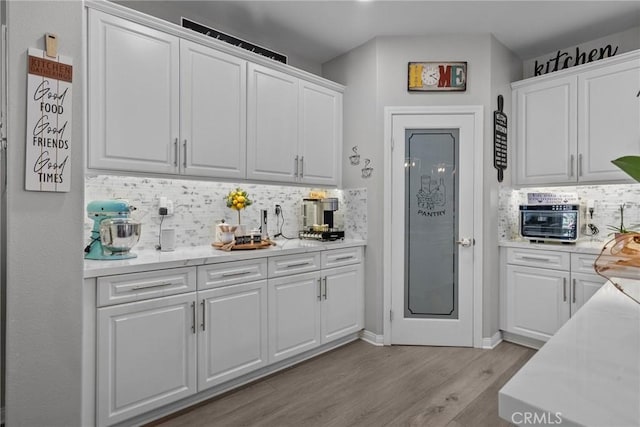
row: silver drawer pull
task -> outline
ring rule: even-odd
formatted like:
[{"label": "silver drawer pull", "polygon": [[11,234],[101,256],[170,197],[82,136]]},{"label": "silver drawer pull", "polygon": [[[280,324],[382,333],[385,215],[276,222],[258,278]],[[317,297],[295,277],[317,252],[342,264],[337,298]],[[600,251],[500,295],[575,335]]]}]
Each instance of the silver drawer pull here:
[{"label": "silver drawer pull", "polygon": [[131,288],[131,290],[140,290],[157,288],[166,287],[173,285],[173,283],[169,283],[171,282],[167,283],[164,283],[151,285],[141,286],[136,286]]},{"label": "silver drawer pull", "polygon": [[246,275],[251,273],[251,271],[242,271],[238,272],[223,273],[222,276],[223,277],[230,277]]},{"label": "silver drawer pull", "polygon": [[340,257],[335,259],[336,262],[349,260],[355,258],[352,256],[343,256],[345,257]]},{"label": "silver drawer pull", "polygon": [[310,265],[310,263],[308,262],[301,262],[303,263],[291,264],[286,266],[286,268],[290,268],[299,267]]},{"label": "silver drawer pull", "polygon": [[522,256],[521,258],[524,260],[544,261],[548,262],[552,260],[551,259],[547,257],[539,256]]}]

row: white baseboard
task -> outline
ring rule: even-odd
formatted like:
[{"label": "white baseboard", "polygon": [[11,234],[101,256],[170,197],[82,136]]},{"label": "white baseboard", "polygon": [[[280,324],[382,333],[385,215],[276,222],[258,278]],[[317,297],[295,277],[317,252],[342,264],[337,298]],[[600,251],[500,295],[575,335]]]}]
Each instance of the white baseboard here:
[{"label": "white baseboard", "polygon": [[384,339],[383,335],[378,335],[366,330],[362,330],[360,334],[360,339],[370,344],[377,346],[384,346]]},{"label": "white baseboard", "polygon": [[492,349],[496,347],[501,341],[502,343],[502,335],[501,331],[497,331],[492,337],[487,338],[483,338],[482,343],[482,348],[485,349]]}]

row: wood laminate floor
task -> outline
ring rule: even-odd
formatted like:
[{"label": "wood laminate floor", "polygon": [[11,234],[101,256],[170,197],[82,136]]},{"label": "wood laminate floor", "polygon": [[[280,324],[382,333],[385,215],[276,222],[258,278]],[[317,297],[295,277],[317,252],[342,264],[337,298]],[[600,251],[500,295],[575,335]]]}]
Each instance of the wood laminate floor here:
[{"label": "wood laminate floor", "polygon": [[216,426],[229,427],[244,426],[303,427],[326,426],[339,427],[364,426],[497,427],[510,425],[498,417],[498,390],[536,351],[504,341],[493,350],[450,347],[430,347],[406,346],[376,347],[362,341],[356,341],[340,348],[184,411],[152,424],[163,427],[186,426]]}]

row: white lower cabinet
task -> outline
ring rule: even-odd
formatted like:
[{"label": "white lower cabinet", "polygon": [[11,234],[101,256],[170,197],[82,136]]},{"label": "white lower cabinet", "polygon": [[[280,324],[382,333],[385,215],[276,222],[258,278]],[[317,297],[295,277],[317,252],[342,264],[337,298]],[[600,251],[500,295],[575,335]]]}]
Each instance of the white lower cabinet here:
[{"label": "white lower cabinet", "polygon": [[595,274],[593,267],[596,255],[564,252],[560,251],[516,248],[505,248],[502,253],[501,310],[501,329],[509,333],[541,341],[546,341],[557,332],[560,327],[605,283],[605,279]]},{"label": "white lower cabinet", "polygon": [[[364,324],[363,295],[364,284],[362,268],[362,248],[349,248],[322,252],[320,271],[273,278],[269,278],[269,362],[275,362],[296,355],[320,345],[362,330]],[[278,276],[288,273],[285,265],[290,266],[292,272],[296,271],[308,255],[300,255],[300,263],[295,256],[282,257],[283,263],[276,259],[270,260],[270,264],[279,266],[272,272]],[[325,268],[334,265],[341,267]]]},{"label": "white lower cabinet", "polygon": [[269,280],[269,362],[276,362],[314,348],[320,345],[320,323],[321,277],[319,272],[300,274]]},{"label": "white lower cabinet", "polygon": [[96,281],[96,425],[106,426],[124,422],[134,417],[143,418],[150,412],[168,404],[190,397],[209,389],[209,394],[231,386],[230,381],[319,346],[358,332],[363,326],[364,285],[362,268],[363,250],[357,247],[224,262],[193,267],[182,267],[98,277]]},{"label": "white lower cabinet", "polygon": [[507,268],[508,295],[507,300],[507,325],[510,332],[540,340],[545,341],[555,333],[570,316],[570,309],[567,289],[569,277],[569,272],[510,265]]},{"label": "white lower cabinet", "polygon": [[267,280],[235,285],[198,292],[200,315],[198,327],[201,331],[198,335],[198,390],[201,391],[265,366],[267,362]]},{"label": "white lower cabinet", "polygon": [[324,292],[322,296],[321,325],[321,339],[323,343],[333,340],[358,331],[363,328],[363,281],[362,264],[357,264],[323,271]]},{"label": "white lower cabinet", "polygon": [[188,396],[196,392],[195,292],[100,308],[97,313],[97,425],[102,426],[116,423]]}]

